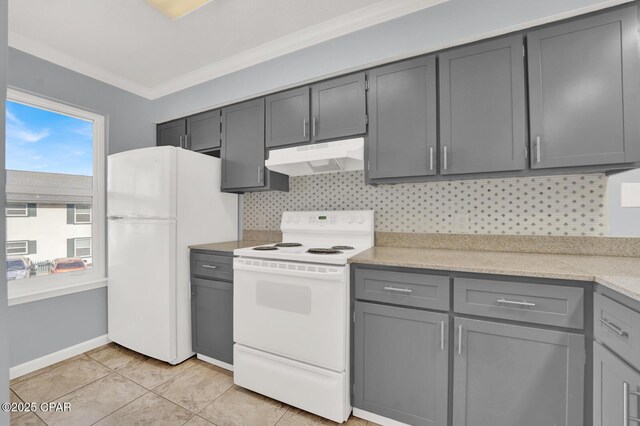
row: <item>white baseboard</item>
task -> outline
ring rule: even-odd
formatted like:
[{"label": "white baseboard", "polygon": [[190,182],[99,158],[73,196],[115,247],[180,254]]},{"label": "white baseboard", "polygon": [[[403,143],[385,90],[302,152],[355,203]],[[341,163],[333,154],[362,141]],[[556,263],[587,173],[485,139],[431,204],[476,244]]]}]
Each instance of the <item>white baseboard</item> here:
[{"label": "white baseboard", "polygon": [[233,365],[215,359],[201,354],[197,354],[197,358],[203,361],[217,366],[230,371],[233,371]]},{"label": "white baseboard", "polygon": [[106,334],[95,338],[75,345],[24,363],[10,368],[10,380],[40,369],[46,367],[96,348],[111,342]]},{"label": "white baseboard", "polygon": [[353,416],[369,421],[376,423],[383,426],[409,426],[407,424],[372,413],[353,407]]}]

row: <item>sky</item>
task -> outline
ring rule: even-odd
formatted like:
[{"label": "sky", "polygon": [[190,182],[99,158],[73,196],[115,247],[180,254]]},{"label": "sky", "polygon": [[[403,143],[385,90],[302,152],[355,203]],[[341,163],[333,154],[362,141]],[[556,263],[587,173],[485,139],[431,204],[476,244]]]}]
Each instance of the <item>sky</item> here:
[{"label": "sky", "polygon": [[38,172],[59,173],[88,176],[92,176],[93,149],[92,122],[15,102],[6,101],[6,169]]}]

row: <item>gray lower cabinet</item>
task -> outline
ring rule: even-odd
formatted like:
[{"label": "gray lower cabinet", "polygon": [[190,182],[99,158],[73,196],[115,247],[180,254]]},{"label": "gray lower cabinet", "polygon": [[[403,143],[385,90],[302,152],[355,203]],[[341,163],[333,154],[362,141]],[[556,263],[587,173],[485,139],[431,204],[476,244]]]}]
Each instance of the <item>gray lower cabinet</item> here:
[{"label": "gray lower cabinet", "polygon": [[453,426],[539,426],[543,425],[566,426],[583,426],[583,412],[585,349],[584,336],[572,333],[460,318],[456,318],[454,327],[453,364]]},{"label": "gray lower cabinet", "polygon": [[156,142],[158,146],[170,146],[183,147],[185,135],[187,134],[186,125],[186,119],[180,119],[160,124],[158,124],[156,128],[157,138]]},{"label": "gray lower cabinet", "polygon": [[221,190],[227,192],[242,192],[273,189],[288,190],[288,177],[284,175],[270,171],[265,168],[265,121],[264,98],[260,98],[228,107],[222,109],[222,148],[221,152],[222,166],[222,179]]},{"label": "gray lower cabinet", "polygon": [[221,146],[220,110],[214,110],[191,116],[187,118],[187,132],[185,148],[202,152],[220,148]]},{"label": "gray lower cabinet", "polygon": [[640,95],[640,68],[638,54],[638,8],[634,5],[563,23],[546,27],[527,33],[531,150],[531,168],[546,168],[627,163],[640,160],[640,127],[638,123]]},{"label": "gray lower cabinet", "polygon": [[618,358],[611,352],[599,343],[594,343],[594,385],[593,426],[627,426],[640,424],[640,374]]},{"label": "gray lower cabinet", "polygon": [[516,35],[445,51],[439,55],[440,131],[441,162],[440,173],[444,175],[521,170],[526,169],[526,140],[525,78],[522,35]]},{"label": "gray lower cabinet", "polygon": [[191,281],[192,291],[191,301],[192,307],[192,339],[194,352],[204,355],[229,364],[233,364],[233,283],[195,278]]},{"label": "gray lower cabinet", "polygon": [[384,179],[387,183],[394,178],[408,178],[434,175],[437,171],[437,105],[436,82],[436,57],[431,55],[374,69],[368,72],[369,89],[367,101],[368,105],[369,123],[367,165],[368,180]]},{"label": "gray lower cabinet", "polygon": [[448,330],[449,316],[445,314],[360,302],[355,302],[354,351],[354,407],[413,425],[447,425],[448,396]]},{"label": "gray lower cabinet", "polygon": [[272,95],[266,97],[266,147],[270,148],[310,141],[310,90],[308,86]]},{"label": "gray lower cabinet", "polygon": [[312,101],[311,136],[314,141],[334,139],[365,134],[367,130],[366,119],[366,74],[362,72],[318,83],[311,86],[312,94]]}]

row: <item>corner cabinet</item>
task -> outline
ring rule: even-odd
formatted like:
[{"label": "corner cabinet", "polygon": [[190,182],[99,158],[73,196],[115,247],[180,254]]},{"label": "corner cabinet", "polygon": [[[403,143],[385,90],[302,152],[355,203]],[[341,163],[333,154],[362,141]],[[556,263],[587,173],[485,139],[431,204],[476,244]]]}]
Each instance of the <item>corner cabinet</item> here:
[{"label": "corner cabinet", "polygon": [[245,102],[222,109],[222,149],[221,153],[222,165],[222,179],[221,190],[225,192],[244,192],[264,190],[288,190],[288,176],[273,172],[265,168],[265,109],[264,98]]},{"label": "corner cabinet", "polygon": [[529,89],[530,128],[532,155],[531,167],[536,169],[611,164],[640,161],[640,126],[638,118],[640,114],[640,69],[638,53],[638,7],[634,6],[621,8],[557,25],[552,25],[527,33]]},{"label": "corner cabinet", "polygon": [[368,94],[369,131],[366,174],[369,182],[379,181],[384,184],[385,179],[429,176],[437,174],[437,104],[436,81],[436,57],[431,55],[374,69],[368,72],[369,89]]},{"label": "corner cabinet", "polygon": [[524,170],[526,166],[526,128],[524,46],[522,35],[516,35],[445,51],[439,55],[440,115],[440,174],[445,175]]}]

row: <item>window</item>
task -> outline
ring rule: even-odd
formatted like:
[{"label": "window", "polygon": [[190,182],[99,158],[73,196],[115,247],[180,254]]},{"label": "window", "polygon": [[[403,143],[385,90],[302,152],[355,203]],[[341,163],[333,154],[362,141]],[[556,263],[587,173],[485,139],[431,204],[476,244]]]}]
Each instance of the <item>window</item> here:
[{"label": "window", "polygon": [[91,205],[83,204],[76,204],[74,207],[74,224],[91,224]]},{"label": "window", "polygon": [[28,207],[26,203],[7,203],[6,208],[6,217],[28,217]]},{"label": "window", "polygon": [[6,253],[7,257],[12,256],[21,255],[25,255],[29,254],[29,248],[28,241],[7,241],[6,246]]},{"label": "window", "polygon": [[[32,267],[32,273],[12,276],[9,285],[9,303],[14,304],[105,285],[105,210],[104,169],[105,157],[104,138],[105,132],[104,117],[80,109],[9,89],[6,104],[6,159],[7,199],[6,212],[8,256],[19,256]],[[52,274],[53,265],[60,265],[79,257],[87,268],[68,270],[60,268]]]},{"label": "window", "polygon": [[73,240],[73,257],[78,257],[85,258],[91,256],[91,249],[92,245],[91,238],[77,238]]}]

